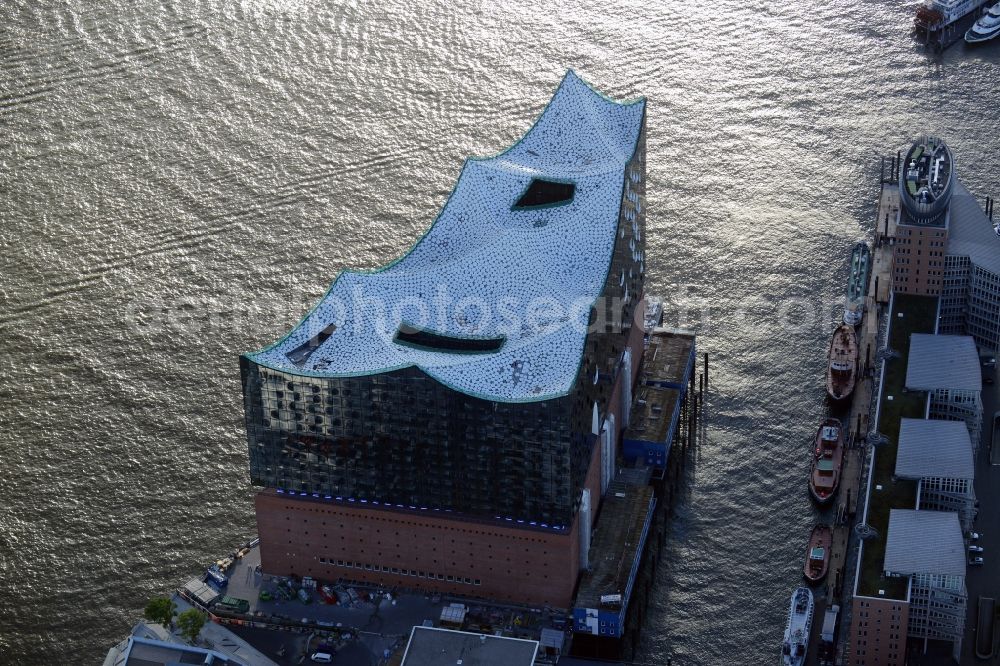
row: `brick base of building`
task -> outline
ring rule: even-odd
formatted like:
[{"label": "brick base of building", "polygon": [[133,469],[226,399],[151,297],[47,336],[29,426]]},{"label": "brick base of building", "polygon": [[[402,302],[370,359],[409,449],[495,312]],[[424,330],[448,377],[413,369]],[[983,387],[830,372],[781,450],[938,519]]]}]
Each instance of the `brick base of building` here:
[{"label": "brick base of building", "polygon": [[267,574],[309,576],[322,581],[351,580],[379,585],[474,597],[534,606],[570,608],[579,573],[580,545],[578,519],[568,532],[560,533],[444,517],[377,507],[357,507],[308,498],[295,498],[267,489],[256,494],[255,502],[263,572]]}]

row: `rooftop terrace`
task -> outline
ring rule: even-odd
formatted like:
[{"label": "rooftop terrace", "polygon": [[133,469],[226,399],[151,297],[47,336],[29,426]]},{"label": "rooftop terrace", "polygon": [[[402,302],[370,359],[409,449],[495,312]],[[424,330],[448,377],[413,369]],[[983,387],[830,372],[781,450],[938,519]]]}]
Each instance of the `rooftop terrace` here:
[{"label": "rooftop terrace", "polygon": [[906,156],[900,170],[899,186],[904,207],[916,223],[938,223],[950,199],[954,182],[954,164],[951,152],[942,140],[932,137],[924,137],[913,144]]},{"label": "rooftop terrace", "polygon": [[878,430],[889,441],[876,449],[871,482],[871,492],[867,507],[867,522],[878,535],[864,542],[857,593],[862,596],[883,596],[896,599],[905,599],[908,581],[905,577],[884,577],[884,560],[891,509],[914,509],[916,505],[917,481],[894,478],[901,422],[903,418],[924,418],[927,394],[905,390],[906,369],[910,348],[910,336],[914,333],[932,333],[936,330],[937,298],[900,294],[893,295],[893,309],[890,316],[889,347],[901,356],[886,360],[884,377],[881,388]]}]

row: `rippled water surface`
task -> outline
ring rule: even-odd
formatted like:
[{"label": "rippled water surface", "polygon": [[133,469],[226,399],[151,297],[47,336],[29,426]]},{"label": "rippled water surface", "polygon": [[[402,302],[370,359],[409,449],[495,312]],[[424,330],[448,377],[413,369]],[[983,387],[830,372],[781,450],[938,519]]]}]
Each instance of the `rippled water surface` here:
[{"label": "rippled water surface", "polygon": [[254,532],[236,356],[276,339],[306,311],[342,267],[375,267],[401,254],[429,224],[447,196],[465,155],[497,153],[527,129],[569,66],[613,97],[649,96],[649,291],[671,301],[668,319],[697,329],[714,362],[709,437],[679,512],[641,649],[646,662],[713,665],[771,663],[783,624],[789,590],[799,579],[801,543],[814,516],[804,489],[805,447],[823,407],[821,377],[826,337],[842,292],[850,244],[872,229],[880,152],[893,152],[918,131],[938,132],[954,146],[962,179],[977,195],[994,194],[1000,158],[999,45],[927,57],[908,37],[912,3],[879,1],[498,3],[482,0],[354,2],[255,0],[5,2],[0,11],[0,664],[96,663],[128,629],[149,597],[164,592]]}]

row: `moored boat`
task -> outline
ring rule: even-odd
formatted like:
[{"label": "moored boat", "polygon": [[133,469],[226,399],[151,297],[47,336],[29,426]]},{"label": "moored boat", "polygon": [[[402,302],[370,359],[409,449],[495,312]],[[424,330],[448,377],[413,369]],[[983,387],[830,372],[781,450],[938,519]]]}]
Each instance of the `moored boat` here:
[{"label": "moored boat", "polygon": [[805,564],[803,569],[805,577],[812,585],[821,581],[827,574],[830,556],[830,549],[832,545],[832,530],[830,526],[823,524],[819,524],[813,527],[808,546]]},{"label": "moored boat", "polygon": [[837,327],[832,336],[828,352],[827,391],[831,399],[837,402],[844,401],[849,398],[855,388],[857,369],[858,347],[857,338],[853,327],[846,324],[842,324]]},{"label": "moored boat", "polygon": [[840,421],[828,418],[822,423],[817,432],[812,466],[809,480],[810,492],[813,498],[820,504],[826,504],[832,501],[838,488],[843,460],[844,448],[843,428]]},{"label": "moored boat", "polygon": [[786,626],[782,648],[782,666],[803,666],[805,662],[814,610],[814,598],[812,592],[808,587],[800,586],[792,594],[788,620]]},{"label": "moored boat", "polygon": [[988,41],[1000,35],[1000,2],[992,7],[965,33],[964,38],[967,44],[974,44]]},{"label": "moored boat", "polygon": [[852,250],[850,274],[846,293],[843,319],[844,323],[855,327],[862,322],[870,269],[871,255],[867,243],[859,241]]}]

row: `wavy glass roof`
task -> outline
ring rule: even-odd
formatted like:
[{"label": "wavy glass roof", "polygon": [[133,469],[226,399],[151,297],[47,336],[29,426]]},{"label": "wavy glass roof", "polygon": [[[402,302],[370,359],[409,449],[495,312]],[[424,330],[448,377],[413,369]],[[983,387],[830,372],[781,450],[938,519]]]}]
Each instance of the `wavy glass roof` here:
[{"label": "wavy glass roof", "polygon": [[284,338],[265,350],[246,355],[258,364],[292,374],[323,377],[368,376],[414,365],[452,389],[487,399],[506,402],[537,401],[565,394],[572,388],[582,357],[590,306],[601,292],[610,268],[626,180],[625,168],[635,151],[642,127],[645,100],[619,103],[606,99],[569,71],[537,122],[520,141],[496,157],[467,159],[452,194],[430,229],[404,256],[375,272],[342,271],[318,305]]}]

